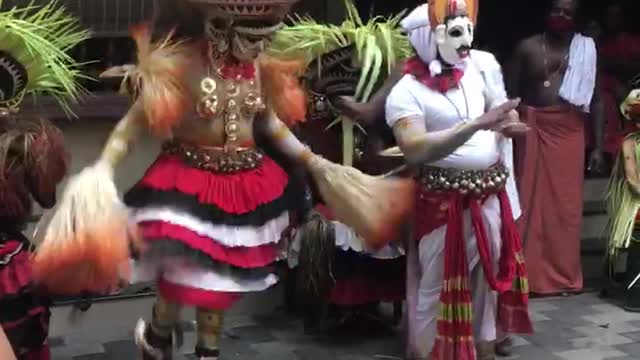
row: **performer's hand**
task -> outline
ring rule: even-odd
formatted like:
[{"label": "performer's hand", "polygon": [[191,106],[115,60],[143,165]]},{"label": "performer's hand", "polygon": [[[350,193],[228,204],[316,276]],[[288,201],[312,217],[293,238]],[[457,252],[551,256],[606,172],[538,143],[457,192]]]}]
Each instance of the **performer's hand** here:
[{"label": "performer's hand", "polygon": [[508,113],[506,120],[498,126],[495,130],[501,133],[506,137],[510,138],[523,135],[529,130],[528,126],[520,121],[518,112],[515,110],[513,110]]},{"label": "performer's hand", "polygon": [[507,101],[503,104],[492,109],[488,111],[481,116],[473,120],[472,124],[479,130],[494,130],[502,123],[509,120],[509,113],[514,110],[518,107],[520,103],[520,99],[515,99]]},{"label": "performer's hand", "polygon": [[589,160],[589,164],[587,169],[590,174],[595,175],[599,175],[605,173],[605,160],[603,152],[601,149],[594,149],[591,153]]},{"label": "performer's hand", "polygon": [[353,97],[341,96],[334,103],[335,107],[345,115],[354,121],[364,126],[372,125],[375,121],[376,117],[373,107],[366,103],[357,102]]}]

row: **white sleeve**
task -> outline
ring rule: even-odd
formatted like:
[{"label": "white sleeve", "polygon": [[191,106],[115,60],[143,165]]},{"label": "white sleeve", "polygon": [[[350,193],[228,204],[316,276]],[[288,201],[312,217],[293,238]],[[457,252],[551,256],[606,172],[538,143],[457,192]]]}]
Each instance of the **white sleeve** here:
[{"label": "white sleeve", "polygon": [[406,79],[403,79],[394,86],[387,98],[385,108],[387,124],[392,127],[400,120],[406,118],[420,117],[421,118],[425,116],[422,108],[412,92]]},{"label": "white sleeve", "polygon": [[494,108],[502,104],[508,100],[503,75],[502,68],[493,54],[483,51],[472,51],[471,57],[474,64],[479,70],[483,77],[485,84],[485,96],[489,108]]}]

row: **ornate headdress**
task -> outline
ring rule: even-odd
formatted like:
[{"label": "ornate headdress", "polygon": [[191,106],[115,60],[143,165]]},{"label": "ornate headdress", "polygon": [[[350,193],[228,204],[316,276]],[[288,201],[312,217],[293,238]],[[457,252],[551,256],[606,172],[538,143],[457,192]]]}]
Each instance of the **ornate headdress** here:
[{"label": "ornate headdress", "polygon": [[476,24],[478,9],[478,0],[429,0],[428,3],[429,20],[432,28],[445,23],[446,19],[453,16],[464,13],[469,17],[474,24]]},{"label": "ornate headdress", "polygon": [[210,6],[218,13],[222,16],[231,20],[261,20],[274,19],[279,21],[285,17],[293,5],[300,0],[186,0],[192,3]]},{"label": "ornate headdress", "polygon": [[78,64],[67,52],[72,48],[89,37],[89,32],[81,29],[76,19],[68,15],[58,1],[54,0],[41,7],[35,6],[17,7],[5,12],[0,12],[0,109],[6,113],[16,113],[25,95],[30,94],[35,95],[46,94],[54,97],[68,114],[72,113],[68,104],[76,99],[86,91],[77,81],[82,77]]},{"label": "ornate headdress", "polygon": [[18,111],[25,95],[37,95],[44,94],[53,96],[67,113],[71,113],[69,103],[86,91],[76,82],[81,76],[77,63],[66,53],[80,42],[88,38],[89,33],[80,29],[76,20],[65,12],[55,0],[42,7],[29,5],[0,13],[0,221],[20,222],[30,214],[32,199],[44,207],[51,207],[55,201],[56,185],[66,175],[68,160],[61,131],[48,121],[21,117]]},{"label": "ornate headdress", "polygon": [[627,96],[620,106],[620,111],[624,119],[631,121],[640,122],[640,74],[631,80],[628,87]]}]

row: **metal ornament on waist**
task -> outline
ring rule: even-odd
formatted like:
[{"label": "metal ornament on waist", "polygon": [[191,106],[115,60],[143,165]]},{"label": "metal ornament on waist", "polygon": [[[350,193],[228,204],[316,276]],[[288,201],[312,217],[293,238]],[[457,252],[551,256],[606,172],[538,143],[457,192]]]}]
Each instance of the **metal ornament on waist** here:
[{"label": "metal ornament on waist", "polygon": [[163,145],[163,152],[166,154],[181,156],[189,166],[203,170],[222,173],[232,173],[250,170],[258,167],[261,163],[264,155],[258,148],[239,148],[229,149],[213,147],[202,147],[178,143],[167,143]]},{"label": "metal ornament on waist", "polygon": [[489,193],[494,193],[500,191],[505,187],[509,174],[508,168],[503,164],[499,164],[485,170],[464,170],[449,168],[442,168],[426,166],[420,168],[418,178],[421,184],[426,190],[434,192],[449,192],[453,191],[458,192],[463,195],[483,195]]}]

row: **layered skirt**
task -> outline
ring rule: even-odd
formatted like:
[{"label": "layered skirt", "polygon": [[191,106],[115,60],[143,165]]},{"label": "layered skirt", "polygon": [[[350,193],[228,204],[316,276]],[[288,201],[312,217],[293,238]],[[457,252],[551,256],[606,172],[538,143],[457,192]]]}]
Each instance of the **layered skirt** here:
[{"label": "layered skirt", "polygon": [[141,181],[125,195],[125,202],[131,209],[133,218],[139,226],[145,247],[137,259],[134,274],[134,281],[157,281],[159,294],[168,300],[180,304],[220,310],[226,310],[245,293],[265,290],[275,284],[278,278],[272,265],[284,254],[284,245],[281,241],[290,224],[288,208],[294,192],[286,172],[267,156],[261,156],[257,166],[233,172],[219,172],[195,166],[180,155],[163,153],[150,168]]},{"label": "layered skirt", "polygon": [[1,234],[0,243],[0,323],[19,359],[30,360],[50,360],[50,353],[47,341],[50,313],[48,300],[35,292],[33,287],[30,260],[29,242],[20,233],[16,232],[11,234]]}]

